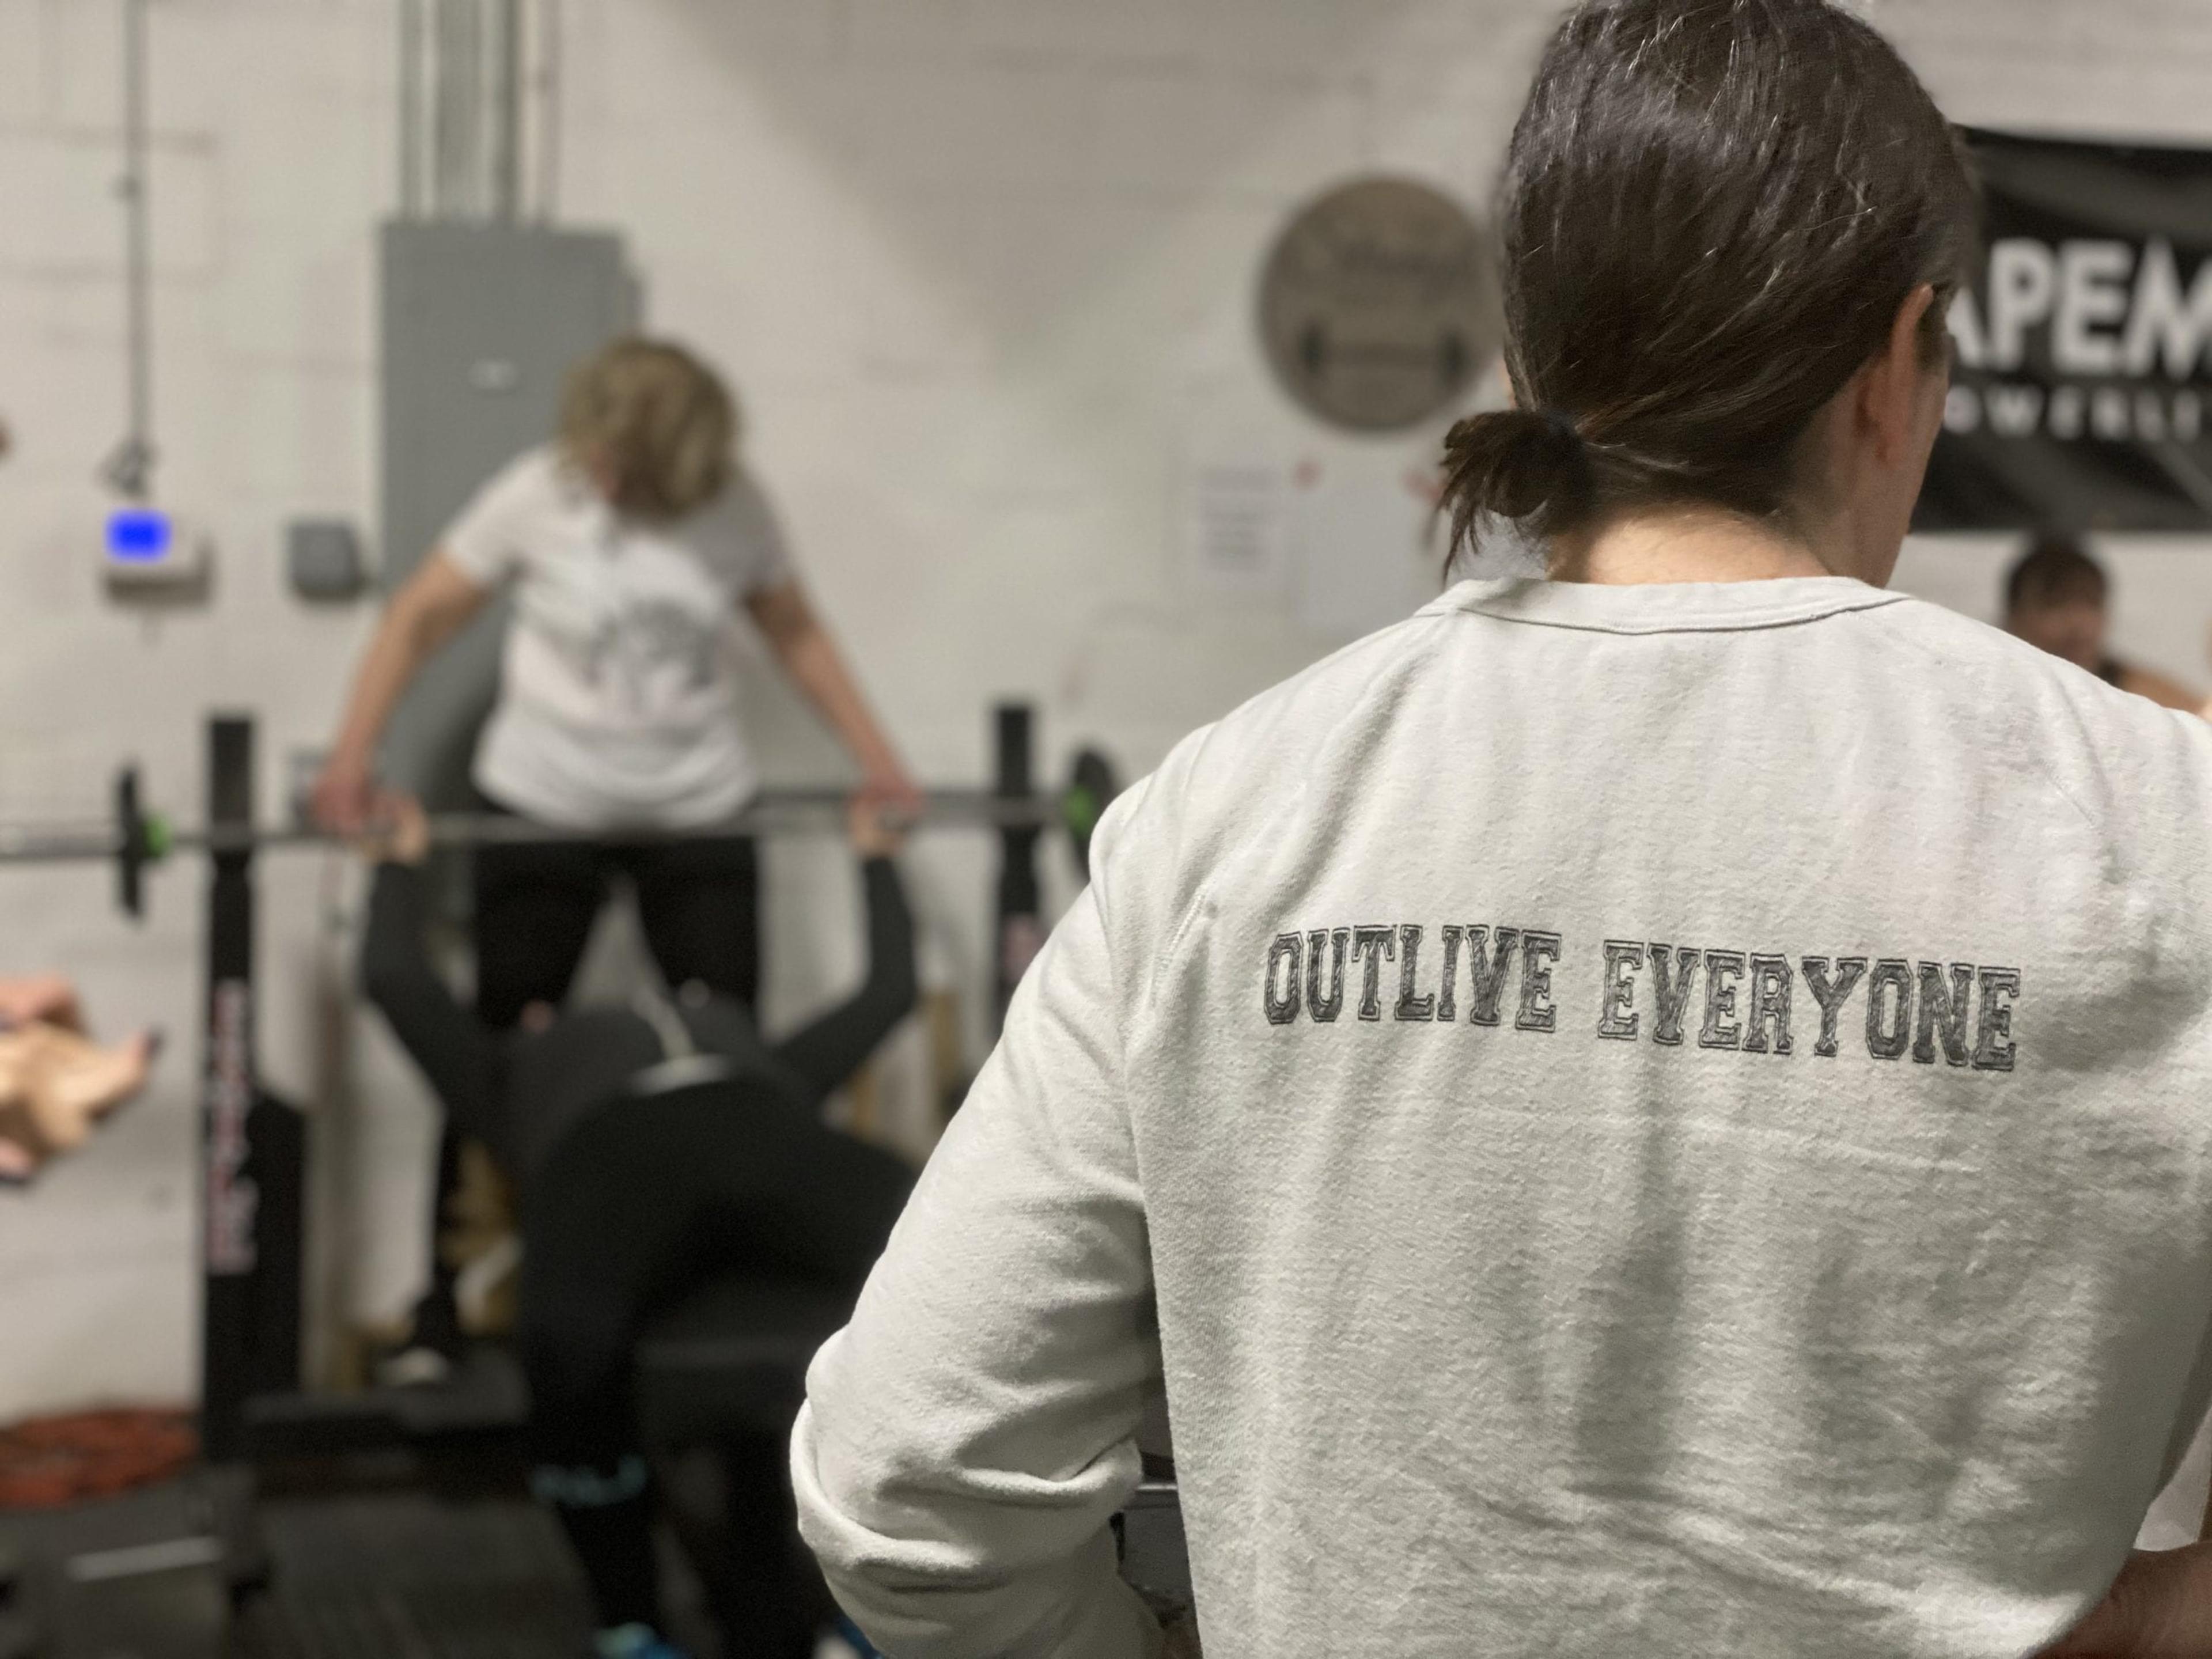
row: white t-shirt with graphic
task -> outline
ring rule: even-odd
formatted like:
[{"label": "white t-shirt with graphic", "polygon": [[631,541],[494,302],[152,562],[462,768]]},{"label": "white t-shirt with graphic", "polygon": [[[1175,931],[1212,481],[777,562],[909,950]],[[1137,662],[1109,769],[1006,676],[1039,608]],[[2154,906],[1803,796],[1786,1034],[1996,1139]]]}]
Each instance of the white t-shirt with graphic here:
[{"label": "white t-shirt with graphic", "polygon": [[577,830],[698,826],[731,817],[757,792],[758,775],[739,722],[734,652],[734,608],[748,596],[789,580],[790,566],[775,517],[757,484],[740,472],[707,508],[674,523],[647,523],[621,514],[550,444],[526,453],[489,481],[445,533],[446,556],[470,580],[488,587],[515,582],[517,605],[505,647],[500,696],[476,750],[474,781],[494,800],[538,822]]}]

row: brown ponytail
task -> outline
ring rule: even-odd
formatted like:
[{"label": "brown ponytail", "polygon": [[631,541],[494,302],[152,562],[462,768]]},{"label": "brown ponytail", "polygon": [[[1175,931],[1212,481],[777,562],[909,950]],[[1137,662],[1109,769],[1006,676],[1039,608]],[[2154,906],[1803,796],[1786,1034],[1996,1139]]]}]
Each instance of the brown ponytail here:
[{"label": "brown ponytail", "polygon": [[1623,508],[1699,502],[1763,519],[1785,518],[1802,494],[1801,443],[1814,416],[1883,345],[1900,307],[1922,283],[1936,290],[1923,340],[1931,358],[1942,352],[1947,303],[1963,280],[1975,237],[1975,189],[1961,147],[1912,72],[1879,33],[1826,0],[1586,0],[1564,20],[1547,48],[1512,140],[1498,201],[1509,374],[1520,410],[1476,415],[1454,428],[1447,441],[1445,496],[1455,555],[1492,514],[1547,538],[1580,532]]},{"label": "brown ponytail", "polygon": [[1571,419],[1558,412],[1541,414],[1516,409],[1480,413],[1458,422],[1446,436],[1444,500],[1451,516],[1449,544],[1454,550],[1470,542],[1478,514],[1486,512],[1521,522],[1532,534],[1547,535],[1580,519],[1589,510],[1595,489],[1591,457]]}]

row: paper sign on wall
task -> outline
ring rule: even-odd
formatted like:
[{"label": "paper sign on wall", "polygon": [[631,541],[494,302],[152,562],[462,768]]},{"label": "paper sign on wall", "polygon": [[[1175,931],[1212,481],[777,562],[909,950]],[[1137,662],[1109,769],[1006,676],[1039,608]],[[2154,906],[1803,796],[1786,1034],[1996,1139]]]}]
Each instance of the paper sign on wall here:
[{"label": "paper sign on wall", "polygon": [[1188,568],[1194,581],[1204,586],[1250,592],[1277,592],[1284,586],[1286,568],[1286,482],[1283,467],[1268,458],[1255,456],[1243,459],[1217,459],[1196,464],[1186,484],[1184,539]]}]

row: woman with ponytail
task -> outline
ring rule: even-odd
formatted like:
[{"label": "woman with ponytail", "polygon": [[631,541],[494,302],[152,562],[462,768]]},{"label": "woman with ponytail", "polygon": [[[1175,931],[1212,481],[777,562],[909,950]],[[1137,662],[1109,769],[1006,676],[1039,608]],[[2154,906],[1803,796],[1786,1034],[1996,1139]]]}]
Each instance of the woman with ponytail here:
[{"label": "woman with ponytail", "polygon": [[1526,1655],[2017,1659],[2066,1637],[2119,1578],[2123,1589],[2065,1652],[2212,1652],[2190,1600],[2209,1563],[2194,1551],[2130,1564],[2130,1545],[2212,1389],[2212,731],[1959,616],[1887,591],[1946,402],[1946,313],[1975,243],[1974,185],[1952,130],[1893,48],[1860,18],[1824,0],[1589,0],[1559,25],[1514,136],[1499,202],[1513,408],[1461,423],[1447,454],[1455,550],[1505,528],[1543,553],[1550,580],[1472,580],[1190,737],[1098,829],[1091,889],[1053,937],[844,1332],[817,1359],[793,1454],[806,1532],[862,1627],[899,1655],[1152,1651],[1152,1614],[1115,1581],[1107,1523],[1139,1476],[1135,1429],[1161,1389],[1171,1418],[1203,1645],[1223,1656]]}]

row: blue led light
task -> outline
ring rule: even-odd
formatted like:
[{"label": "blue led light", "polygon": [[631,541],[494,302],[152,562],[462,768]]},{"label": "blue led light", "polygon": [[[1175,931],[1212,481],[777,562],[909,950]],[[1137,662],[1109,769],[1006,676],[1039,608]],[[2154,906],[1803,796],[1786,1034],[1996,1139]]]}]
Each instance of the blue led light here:
[{"label": "blue led light", "polygon": [[116,561],[134,563],[158,563],[170,554],[173,538],[173,523],[167,514],[152,509],[125,507],[112,514],[107,524],[107,545],[110,556]]}]

